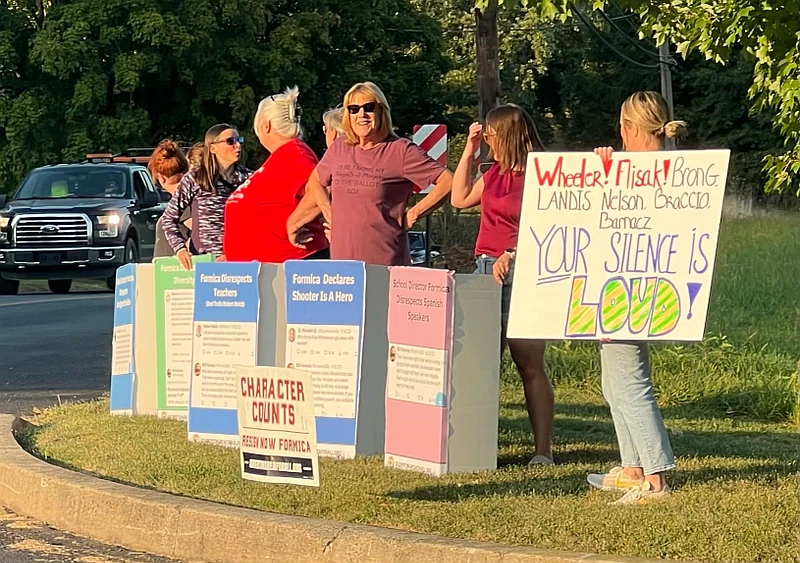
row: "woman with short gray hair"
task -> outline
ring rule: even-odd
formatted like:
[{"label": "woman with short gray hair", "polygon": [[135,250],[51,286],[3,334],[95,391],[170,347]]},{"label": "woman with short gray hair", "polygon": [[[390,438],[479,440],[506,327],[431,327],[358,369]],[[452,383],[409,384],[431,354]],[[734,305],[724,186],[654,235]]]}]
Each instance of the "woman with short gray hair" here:
[{"label": "woman with short gray hair", "polygon": [[297,101],[299,94],[298,87],[261,99],[254,120],[254,132],[270,155],[263,165],[243,184],[234,192],[226,204],[223,248],[226,261],[252,261],[279,263],[292,259],[327,258],[328,246],[321,224],[315,221],[307,226],[311,242],[302,249],[290,243],[286,231],[286,222],[305,194],[306,184],[318,161],[316,155],[302,140],[301,109]]},{"label": "woman with short gray hair", "polygon": [[330,109],[323,113],[323,132],[325,136],[326,145],[329,149],[338,137],[346,135],[342,124],[344,108],[340,106]]}]

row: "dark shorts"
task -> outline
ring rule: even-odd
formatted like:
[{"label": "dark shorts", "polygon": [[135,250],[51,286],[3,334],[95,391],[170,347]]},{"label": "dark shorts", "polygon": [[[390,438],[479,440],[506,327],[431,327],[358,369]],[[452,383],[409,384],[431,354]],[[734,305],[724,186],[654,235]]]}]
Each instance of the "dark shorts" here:
[{"label": "dark shorts", "polygon": [[305,257],[304,260],[323,259],[330,259],[330,251],[328,247],[324,249]]},{"label": "dark shorts", "polygon": [[[513,278],[513,261],[512,263],[509,274],[506,278],[506,282],[502,286],[501,318],[504,327],[507,325],[510,306],[511,290],[511,281]],[[492,275],[492,270],[497,258],[484,255],[476,257],[476,267],[475,274],[481,274]]]}]

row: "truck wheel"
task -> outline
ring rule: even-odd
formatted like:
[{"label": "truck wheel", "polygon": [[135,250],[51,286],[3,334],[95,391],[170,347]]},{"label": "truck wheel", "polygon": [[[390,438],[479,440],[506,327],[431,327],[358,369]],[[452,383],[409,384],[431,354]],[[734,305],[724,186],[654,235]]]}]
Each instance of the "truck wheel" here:
[{"label": "truck wheel", "polygon": [[15,295],[18,293],[20,281],[18,280],[10,280],[0,277],[0,295]]},{"label": "truck wheel", "polygon": [[[129,238],[126,240],[123,257],[123,264],[135,263],[139,262],[138,248],[134,239]],[[113,291],[115,288],[116,278],[116,274],[106,277],[106,284],[109,290]]]},{"label": "truck wheel", "polygon": [[48,280],[48,286],[51,291],[56,294],[65,294],[69,292],[72,284],[72,280],[68,279],[66,280]]},{"label": "truck wheel", "polygon": [[139,254],[135,239],[129,238],[126,241],[125,245],[124,264],[135,263],[139,263]]}]

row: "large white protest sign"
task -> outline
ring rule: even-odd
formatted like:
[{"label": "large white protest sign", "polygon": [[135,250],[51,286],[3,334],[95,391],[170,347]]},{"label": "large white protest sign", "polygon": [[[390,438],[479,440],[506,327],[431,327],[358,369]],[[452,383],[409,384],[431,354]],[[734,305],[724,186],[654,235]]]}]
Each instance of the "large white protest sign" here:
[{"label": "large white protest sign", "polygon": [[730,153],[727,149],[703,151],[616,152],[608,163],[591,153],[531,153],[528,159],[508,329],[509,338],[550,339],[584,339],[700,341],[703,337],[717,245],[718,233]]},{"label": "large white protest sign", "polygon": [[236,366],[241,473],[244,479],[264,482],[319,486],[320,482],[317,447],[312,378],[309,372],[285,368]]}]

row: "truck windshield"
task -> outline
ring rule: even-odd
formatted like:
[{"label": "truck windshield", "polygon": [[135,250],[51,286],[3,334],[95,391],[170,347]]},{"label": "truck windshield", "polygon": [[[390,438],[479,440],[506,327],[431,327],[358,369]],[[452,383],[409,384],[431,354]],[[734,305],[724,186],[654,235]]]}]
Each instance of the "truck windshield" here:
[{"label": "truck windshield", "polygon": [[84,167],[72,169],[45,169],[35,170],[28,175],[13,199],[92,198],[123,198],[130,199],[130,190],[126,176],[122,171],[109,168],[93,168]]}]

